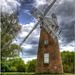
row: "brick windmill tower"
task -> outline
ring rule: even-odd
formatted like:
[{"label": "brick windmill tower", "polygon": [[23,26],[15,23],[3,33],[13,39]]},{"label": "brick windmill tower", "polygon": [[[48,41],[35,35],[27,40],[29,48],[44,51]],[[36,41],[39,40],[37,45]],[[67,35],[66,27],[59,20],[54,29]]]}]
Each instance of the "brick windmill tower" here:
[{"label": "brick windmill tower", "polygon": [[[46,15],[48,12],[52,7],[52,6],[56,7],[57,3],[58,4],[57,0],[53,0],[50,4],[51,5],[46,4],[45,7],[41,8],[41,10],[38,9],[34,7],[30,12],[37,20],[38,18],[38,21],[30,32],[22,42],[20,45],[22,45],[23,42],[24,44],[24,42],[33,31],[40,23],[41,32],[40,33],[39,45],[38,48],[37,58],[36,73],[63,73],[62,62],[61,58],[60,53],[58,42],[58,38],[61,31],[59,30],[59,26],[57,24],[57,19],[56,21],[57,18],[55,14],[53,13],[51,16],[51,18],[46,17]],[[56,5],[54,5],[55,3]],[[42,9],[42,13],[41,11]]]}]

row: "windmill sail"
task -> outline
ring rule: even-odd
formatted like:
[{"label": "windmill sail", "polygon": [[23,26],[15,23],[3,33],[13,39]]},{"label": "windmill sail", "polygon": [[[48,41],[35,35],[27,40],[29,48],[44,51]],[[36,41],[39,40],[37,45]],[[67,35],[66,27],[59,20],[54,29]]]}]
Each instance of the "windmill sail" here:
[{"label": "windmill sail", "polygon": [[45,17],[44,20],[44,22],[48,24],[49,25],[53,25],[57,26],[57,23],[55,22],[56,21],[51,18]]},{"label": "windmill sail", "polygon": [[50,9],[52,7],[56,0],[50,0],[50,2],[45,2],[45,3],[38,6],[38,8],[36,4],[34,7],[38,9],[42,14],[43,15],[45,16]]},{"label": "windmill sail", "polygon": [[34,7],[30,12],[32,15],[33,16],[37,19],[42,16],[42,14],[38,9]]},{"label": "windmill sail", "polygon": [[20,44],[21,47],[22,43],[26,42],[25,41],[33,31],[38,25],[39,23],[38,21],[29,33]]},{"label": "windmill sail", "polygon": [[54,20],[50,18],[51,19],[48,18],[46,18],[45,17],[43,26],[44,28],[53,39],[56,43],[57,39],[57,36],[59,39],[59,35],[61,31],[59,30],[59,26],[57,26]]},{"label": "windmill sail", "polygon": [[62,0],[56,0],[56,1],[49,11],[48,10],[47,16],[49,16],[50,17],[52,13],[60,2]]},{"label": "windmill sail", "polygon": [[[37,8],[40,13],[45,16],[45,15],[49,16],[50,16],[50,15],[57,6],[61,0],[45,0],[48,1],[44,4],[39,5],[40,6],[36,7],[37,5],[33,6],[36,8]],[[48,15],[47,14],[48,12]]]},{"label": "windmill sail", "polygon": [[53,6],[56,1],[57,0],[54,0],[47,8],[44,13],[44,17],[46,15],[52,6]]},{"label": "windmill sail", "polygon": [[57,0],[53,0],[51,1],[49,2],[51,3],[48,3],[41,5],[38,7],[35,6],[30,12],[36,19],[40,17],[41,16],[45,16],[54,4],[56,1]]},{"label": "windmill sail", "polygon": [[[33,31],[37,26],[39,23],[43,24],[45,25],[42,25],[45,29],[52,37],[55,42],[58,36],[59,38],[59,34],[62,32],[60,30],[58,31],[59,28],[56,22],[54,22],[56,21],[48,18],[47,20],[46,16],[49,12],[50,13],[49,16],[53,10],[61,0],[60,1],[58,0],[47,0],[51,2],[49,3],[47,3],[41,6],[39,6],[39,8],[34,7],[30,12],[32,15],[33,16],[37,19],[39,19],[38,23],[36,23],[36,24],[30,32],[26,37],[25,39],[24,37],[24,39],[20,45],[22,45],[23,42],[24,44],[24,42]],[[42,21],[41,19],[42,17]]]}]

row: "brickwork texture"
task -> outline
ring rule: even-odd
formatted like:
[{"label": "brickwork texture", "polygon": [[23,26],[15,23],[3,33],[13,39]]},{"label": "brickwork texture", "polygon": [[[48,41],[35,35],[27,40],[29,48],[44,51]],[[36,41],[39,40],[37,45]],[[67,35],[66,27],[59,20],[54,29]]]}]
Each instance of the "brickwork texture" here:
[{"label": "brickwork texture", "polygon": [[[61,59],[59,47],[58,41],[55,43],[52,38],[46,31],[42,26],[41,30],[39,42],[38,50],[37,59],[36,72],[37,73],[63,73],[62,60]],[[49,58],[50,56],[49,60],[50,58],[49,63],[50,64],[44,64],[44,54],[45,52],[49,53]],[[46,40],[48,40],[48,45],[45,45],[44,42]],[[56,65],[56,70],[55,68]]]}]

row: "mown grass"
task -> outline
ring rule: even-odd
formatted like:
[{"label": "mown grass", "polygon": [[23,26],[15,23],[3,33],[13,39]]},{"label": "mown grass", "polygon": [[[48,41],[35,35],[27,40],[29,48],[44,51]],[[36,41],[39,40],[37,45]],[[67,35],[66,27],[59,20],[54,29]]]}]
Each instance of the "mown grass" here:
[{"label": "mown grass", "polygon": [[41,74],[31,73],[19,72],[2,72],[1,75],[75,75],[70,73],[58,74]]}]

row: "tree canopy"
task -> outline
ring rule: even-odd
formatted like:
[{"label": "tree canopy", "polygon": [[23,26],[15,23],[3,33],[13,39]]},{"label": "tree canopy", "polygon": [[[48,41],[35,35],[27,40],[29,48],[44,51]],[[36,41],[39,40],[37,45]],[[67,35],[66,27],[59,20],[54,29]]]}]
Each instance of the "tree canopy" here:
[{"label": "tree canopy", "polygon": [[15,71],[20,72],[25,72],[26,70],[26,66],[23,60],[21,59],[23,58],[17,58],[13,59],[10,59],[6,61],[1,63],[1,71],[5,71],[6,73],[8,71],[13,72],[17,72]]},{"label": "tree canopy", "polygon": [[[5,62],[1,63],[2,69],[1,67],[1,71],[12,71],[25,72],[35,72],[36,68],[36,63],[37,59],[32,59],[34,60],[29,61],[25,64],[23,60],[21,59],[23,58],[16,58],[14,59],[10,59],[6,61],[6,64]],[[74,52],[64,51],[62,53],[61,51],[61,56],[62,60],[63,68],[64,73],[74,73],[74,67],[75,69],[74,65],[75,67],[74,62]]]},{"label": "tree canopy", "polygon": [[27,64],[27,72],[35,72],[36,67],[36,63],[37,59],[33,59],[32,61],[28,61]]},{"label": "tree canopy", "polygon": [[65,73],[74,73],[74,67],[75,69],[74,60],[74,52],[64,51],[62,52],[61,53],[62,62],[63,66],[63,69]]},{"label": "tree canopy", "polygon": [[12,43],[13,39],[15,39],[18,34],[19,33],[21,29],[21,24],[20,26],[19,21],[16,14],[15,13],[13,14],[1,13],[1,55],[2,59],[4,59],[10,57],[15,57],[19,56],[19,51],[23,50],[21,48],[21,47],[16,44]]}]

